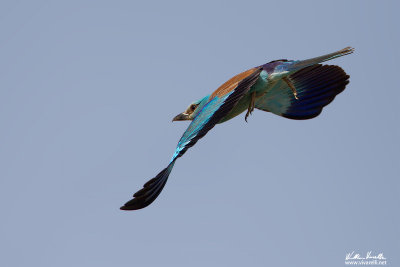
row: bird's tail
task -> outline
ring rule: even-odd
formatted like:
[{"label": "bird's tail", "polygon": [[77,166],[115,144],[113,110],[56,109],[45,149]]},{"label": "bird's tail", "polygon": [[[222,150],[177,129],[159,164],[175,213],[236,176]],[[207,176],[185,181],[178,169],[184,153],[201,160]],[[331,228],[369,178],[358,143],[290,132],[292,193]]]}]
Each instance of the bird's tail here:
[{"label": "bird's tail", "polygon": [[171,172],[175,163],[175,159],[155,177],[150,180],[146,183],[144,185],[142,189],[138,191],[134,194],[132,199],[124,204],[120,209],[123,210],[135,210],[144,208],[151,204],[158,196],[161,192],[164,187]]},{"label": "bird's tail", "polygon": [[332,53],[317,57],[305,60],[298,61],[291,64],[289,71],[296,71],[303,68],[320,63],[337,58],[343,56],[350,54],[354,52],[354,48],[350,47],[347,47],[343,49]]}]

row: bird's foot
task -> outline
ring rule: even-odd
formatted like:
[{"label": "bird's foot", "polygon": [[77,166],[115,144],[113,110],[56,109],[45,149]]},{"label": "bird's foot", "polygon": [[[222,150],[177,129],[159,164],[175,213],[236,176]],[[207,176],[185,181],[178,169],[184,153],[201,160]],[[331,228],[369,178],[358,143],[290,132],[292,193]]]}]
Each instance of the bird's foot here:
[{"label": "bird's foot", "polygon": [[245,116],[245,120],[247,123],[247,119],[249,115],[251,115],[254,110],[255,106],[256,92],[253,92],[251,96],[251,100],[249,105],[248,110]]},{"label": "bird's foot", "polygon": [[286,82],[291,89],[296,100],[300,99],[298,98],[296,89],[292,82],[290,81],[288,77],[283,77],[282,79]]}]

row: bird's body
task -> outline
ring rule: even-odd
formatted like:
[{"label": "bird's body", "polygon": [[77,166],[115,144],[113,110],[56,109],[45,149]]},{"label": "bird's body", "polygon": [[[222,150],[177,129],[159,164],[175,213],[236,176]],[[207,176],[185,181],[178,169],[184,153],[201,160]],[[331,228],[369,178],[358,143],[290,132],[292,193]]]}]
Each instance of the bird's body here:
[{"label": "bird's body", "polygon": [[319,57],[301,61],[277,60],[252,68],[237,75],[226,82],[210,95],[205,97],[191,104],[185,111],[174,118],[174,120],[193,120],[179,141],[169,165],[154,178],[147,182],[141,190],[134,194],[134,198],[126,203],[121,209],[126,210],[134,210],[143,208],[152,203],[161,192],[176,161],[180,157],[212,128],[217,124],[231,119],[247,110],[245,120],[255,107],[260,110],[267,111],[288,118],[300,120],[313,118],[319,115],[323,107],[330,103],[336,95],[343,91],[348,82],[349,77],[340,67],[320,64],[325,61],[352,53],[353,48],[346,48],[339,51]]}]

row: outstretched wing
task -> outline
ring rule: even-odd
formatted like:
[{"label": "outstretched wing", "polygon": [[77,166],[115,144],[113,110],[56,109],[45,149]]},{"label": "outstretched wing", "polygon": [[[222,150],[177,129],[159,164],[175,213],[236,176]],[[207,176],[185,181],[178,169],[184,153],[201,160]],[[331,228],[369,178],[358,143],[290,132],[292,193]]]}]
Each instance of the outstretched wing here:
[{"label": "outstretched wing", "polygon": [[209,101],[194,119],[181,138],[179,142],[174,155],[171,161],[183,155],[186,151],[186,150],[192,146],[210,130],[224,117],[230,112],[235,105],[249,90],[253,86],[257,80],[261,71],[261,68],[254,68],[237,75],[225,83],[212,94]]},{"label": "outstretched wing", "polygon": [[127,202],[121,209],[124,210],[134,210],[143,208],[151,204],[158,196],[164,187],[177,158],[181,157],[184,153],[218,123],[223,117],[227,115],[239,100],[247,93],[257,80],[262,69],[260,68],[253,68],[234,77],[217,89],[210,97],[208,102],[194,119],[182,136],[178,144],[175,152],[168,166],[155,177],[147,182],[141,190],[134,194],[134,198]]},{"label": "outstretched wing", "polygon": [[349,81],[349,76],[340,67],[331,65],[324,65],[317,64],[302,69],[286,77],[296,89],[298,99],[296,99],[292,90],[289,86],[287,82],[281,79],[272,85],[267,91],[265,95],[257,99],[255,107],[261,110],[268,111],[287,118],[301,120],[313,118],[319,115],[324,107],[334,100],[336,95],[342,92]]}]

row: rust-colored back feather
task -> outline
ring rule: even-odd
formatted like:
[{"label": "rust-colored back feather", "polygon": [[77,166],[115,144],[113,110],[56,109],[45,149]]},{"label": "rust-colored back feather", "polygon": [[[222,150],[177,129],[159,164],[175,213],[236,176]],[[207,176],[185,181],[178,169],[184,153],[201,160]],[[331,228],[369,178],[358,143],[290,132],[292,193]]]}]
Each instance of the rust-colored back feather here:
[{"label": "rust-colored back feather", "polygon": [[254,68],[247,70],[233,77],[223,84],[216,90],[211,94],[210,99],[214,98],[216,96],[221,97],[225,95],[233,90],[237,87],[238,83],[258,70],[258,68]]}]

